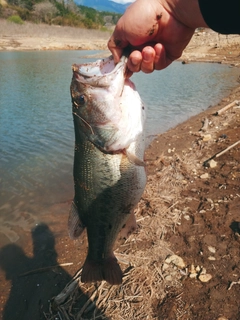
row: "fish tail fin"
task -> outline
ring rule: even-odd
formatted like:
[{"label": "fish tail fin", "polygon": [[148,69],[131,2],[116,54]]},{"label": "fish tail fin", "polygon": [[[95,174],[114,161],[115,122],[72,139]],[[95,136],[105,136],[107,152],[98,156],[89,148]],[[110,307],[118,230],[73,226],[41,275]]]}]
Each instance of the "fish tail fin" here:
[{"label": "fish tail fin", "polygon": [[122,279],[123,275],[122,271],[119,265],[115,256],[114,255],[104,260],[103,265],[103,272],[104,280],[105,280],[112,285],[119,285],[122,283]]},{"label": "fish tail fin", "polygon": [[83,266],[82,274],[81,277],[81,281],[85,283],[86,282],[106,281],[110,284],[113,285],[118,285],[122,283],[122,275],[123,277],[122,271],[114,255],[104,260],[100,263],[93,261],[91,261],[87,256],[87,258]]},{"label": "fish tail fin", "polygon": [[68,229],[69,235],[71,239],[75,239],[80,236],[83,231],[85,227],[81,221],[78,214],[78,210],[75,203],[73,201],[70,209],[68,223]]},{"label": "fish tail fin", "polygon": [[102,263],[96,262],[89,259],[89,257],[87,257],[82,269],[81,280],[84,283],[100,281],[104,280],[103,274],[102,271]]}]

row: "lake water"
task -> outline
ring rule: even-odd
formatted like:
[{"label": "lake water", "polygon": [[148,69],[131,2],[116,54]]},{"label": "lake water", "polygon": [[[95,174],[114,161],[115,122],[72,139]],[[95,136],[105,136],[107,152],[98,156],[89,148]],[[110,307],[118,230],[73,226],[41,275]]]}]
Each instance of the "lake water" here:
[{"label": "lake water", "polygon": [[[52,216],[50,208],[57,204],[65,203],[73,197],[73,183],[72,172],[74,137],[69,88],[71,77],[71,64],[76,63],[83,63],[97,59],[85,57],[98,52],[76,51],[56,51],[54,52],[0,52],[0,246],[12,242],[24,243],[24,234],[29,233],[32,227],[40,222],[44,222],[56,229],[61,219],[64,227],[67,220],[68,212],[61,212]],[[192,63],[184,65],[176,61],[166,70],[148,75],[141,73],[137,74],[132,77],[144,102],[148,109],[147,132],[149,136],[166,131],[169,128],[204,110],[210,105],[215,104],[233,88],[237,85],[236,81],[240,73],[239,69],[217,64]]]}]

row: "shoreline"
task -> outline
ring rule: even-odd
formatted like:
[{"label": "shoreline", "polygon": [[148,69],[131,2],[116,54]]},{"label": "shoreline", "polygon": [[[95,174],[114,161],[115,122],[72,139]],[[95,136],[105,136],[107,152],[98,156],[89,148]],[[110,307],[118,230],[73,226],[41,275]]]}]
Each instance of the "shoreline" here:
[{"label": "shoreline", "polygon": [[[22,25],[17,25],[0,18],[0,51],[8,52],[15,51],[34,51],[57,50],[105,50],[109,52],[107,46],[107,42],[112,32],[111,30],[106,31],[82,29],[72,27],[52,26],[41,24],[34,24],[26,22]],[[195,33],[179,60],[186,64],[194,61],[203,62],[211,62],[228,64],[240,67],[240,54],[239,49],[240,39],[240,35],[222,35],[208,29],[204,31]]]},{"label": "shoreline", "polygon": [[[239,310],[240,285],[228,286],[238,282],[240,271],[240,220],[239,215],[240,205],[240,144],[218,157],[214,156],[240,140],[240,107],[236,104],[217,117],[216,112],[234,101],[240,101],[240,84],[235,83],[237,87],[215,105],[156,136],[146,151],[145,161],[147,165],[148,181],[136,214],[138,229],[125,243],[117,242],[116,251],[122,268],[126,273],[122,287],[127,308],[119,292],[119,288],[109,287],[106,283],[98,284],[99,296],[93,309],[94,318],[100,313],[110,319],[114,313],[114,319],[196,319],[207,319],[236,320],[240,317]],[[42,249],[41,254],[32,262],[25,257],[33,257],[31,231],[27,235],[29,246],[24,248],[25,256],[10,244],[10,251],[5,250],[10,271],[0,272],[0,281],[2,289],[0,306],[1,311],[6,310],[5,318],[12,319],[11,310],[24,317],[38,320],[53,318],[53,314],[49,315],[49,300],[60,293],[71,278],[81,266],[85,258],[87,245],[86,236],[75,242],[69,239],[66,228],[68,210],[70,203],[54,204],[48,210],[48,214],[53,216],[51,243],[54,247]],[[239,67],[240,57],[239,46],[234,41],[240,37],[227,38],[222,36],[219,43],[218,34],[210,33],[195,35],[180,60],[189,63],[193,61],[223,63]],[[64,44],[56,36],[54,41],[37,37],[25,42],[19,37],[5,37],[5,52],[33,50],[69,50],[70,44],[74,50],[79,50],[77,39],[64,40],[65,49],[59,46]],[[88,296],[94,296],[95,287],[79,284],[79,304],[74,308],[70,308],[70,314],[82,308]],[[166,258],[172,254],[177,254],[184,262],[184,267],[166,263]],[[44,260],[49,260],[45,270],[21,277],[16,275],[33,270],[39,270]],[[211,280],[204,282],[199,280],[201,273],[196,271],[197,266],[211,276]],[[105,50],[97,48],[106,45],[106,39],[100,39],[91,48],[81,50]],[[9,252],[20,256],[13,256],[13,261],[17,261],[16,265],[22,267],[21,271],[15,266],[12,271]],[[61,216],[63,220],[54,227],[54,220]],[[86,39],[80,45],[88,47],[90,42]],[[101,293],[105,290],[108,294],[101,299]],[[24,296],[24,303],[20,303],[20,294]],[[42,311],[49,316],[43,318]],[[212,157],[215,162],[206,161]],[[73,300],[77,300],[75,291]],[[208,123],[203,130],[203,123]],[[63,303],[60,308],[66,308]],[[0,43],[4,46],[0,36]],[[54,316],[59,317],[60,312]]]}]

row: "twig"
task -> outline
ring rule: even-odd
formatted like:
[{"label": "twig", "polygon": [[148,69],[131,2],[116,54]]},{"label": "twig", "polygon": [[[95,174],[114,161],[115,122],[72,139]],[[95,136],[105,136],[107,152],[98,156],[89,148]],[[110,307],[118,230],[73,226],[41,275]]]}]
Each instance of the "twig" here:
[{"label": "twig", "polygon": [[228,288],[228,290],[231,290],[232,286],[236,284],[240,284],[240,279],[237,281],[235,281],[231,282]]},{"label": "twig", "polygon": [[236,100],[234,101],[221,109],[214,114],[216,115],[220,115],[224,112],[232,107],[236,104],[237,105],[239,105],[240,101]]},{"label": "twig", "polygon": [[19,275],[19,277],[21,277],[34,274],[44,272],[54,268],[68,266],[73,265],[73,263],[62,263],[64,264],[53,265],[55,266],[50,266],[46,267],[33,270],[27,272]]},{"label": "twig", "polygon": [[215,158],[216,156],[216,158],[220,156],[228,151],[240,143],[240,140],[238,140],[238,141],[228,147],[222,151],[216,154]]},{"label": "twig", "polygon": [[81,309],[78,313],[77,316],[77,320],[79,319],[80,320],[82,315],[90,303],[91,304],[95,302],[93,301],[95,298],[99,290],[101,290],[104,285],[104,282],[102,282],[100,286],[97,288],[96,289],[88,299]]},{"label": "twig", "polygon": [[234,147],[240,143],[240,140],[239,140],[233,144],[229,146],[225,149],[222,151],[214,155],[210,158],[204,161],[203,166],[208,166],[207,162],[208,163],[211,160],[215,158],[218,158],[219,157]]},{"label": "twig", "polygon": [[67,297],[71,295],[75,290],[78,286],[78,280],[74,279],[76,280],[74,280],[68,284],[66,286],[54,299],[54,303],[59,306],[60,305],[67,299]]}]

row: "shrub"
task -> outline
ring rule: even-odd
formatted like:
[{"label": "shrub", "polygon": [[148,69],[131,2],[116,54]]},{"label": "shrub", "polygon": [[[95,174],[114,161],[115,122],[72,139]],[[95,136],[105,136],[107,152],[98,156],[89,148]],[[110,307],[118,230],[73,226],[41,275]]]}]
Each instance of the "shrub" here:
[{"label": "shrub", "polygon": [[24,23],[20,16],[16,15],[13,15],[9,17],[8,18],[7,20],[14,23],[19,24],[23,24]]}]

